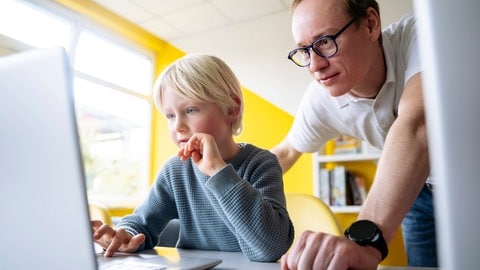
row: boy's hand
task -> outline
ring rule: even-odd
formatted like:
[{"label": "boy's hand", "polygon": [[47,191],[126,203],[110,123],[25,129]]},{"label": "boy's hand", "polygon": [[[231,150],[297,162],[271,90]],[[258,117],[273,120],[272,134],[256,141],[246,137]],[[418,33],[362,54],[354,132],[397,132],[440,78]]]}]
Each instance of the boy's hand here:
[{"label": "boy's hand", "polygon": [[191,157],[193,161],[203,173],[207,175],[212,176],[226,165],[218,149],[217,145],[212,135],[200,133],[195,133],[189,140],[186,145],[177,153],[181,160],[185,160],[190,157]]},{"label": "boy's hand", "polygon": [[94,241],[105,249],[105,256],[108,257],[113,256],[114,253],[118,251],[131,253],[137,250],[140,245],[145,241],[145,235],[141,234],[132,237],[126,230],[122,229],[116,230],[106,224],[101,223],[103,222],[96,220],[92,220],[91,224],[93,232],[93,237]]}]

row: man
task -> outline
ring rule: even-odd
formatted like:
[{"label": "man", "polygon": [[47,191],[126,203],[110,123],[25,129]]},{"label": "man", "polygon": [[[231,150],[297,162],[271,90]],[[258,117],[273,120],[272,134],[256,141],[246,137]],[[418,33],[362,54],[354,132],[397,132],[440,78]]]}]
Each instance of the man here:
[{"label": "man", "polygon": [[404,218],[403,231],[410,265],[437,266],[432,193],[425,186],[429,171],[428,149],[423,104],[420,61],[418,55],[414,16],[406,16],[397,24],[389,26],[382,34],[378,4],[373,0],[293,0],[292,33],[298,48],[289,52],[289,59],[299,66],[305,67],[314,78],[303,99],[291,130],[283,142],[272,149],[279,159],[284,173],[292,166],[303,152],[316,152],[323,144],[339,134],[349,135],[366,141],[382,150],[374,182],[355,223],[346,232],[346,237],[337,237],[317,232],[305,232],[282,259],[282,269],[374,269],[388,254],[387,246]]}]

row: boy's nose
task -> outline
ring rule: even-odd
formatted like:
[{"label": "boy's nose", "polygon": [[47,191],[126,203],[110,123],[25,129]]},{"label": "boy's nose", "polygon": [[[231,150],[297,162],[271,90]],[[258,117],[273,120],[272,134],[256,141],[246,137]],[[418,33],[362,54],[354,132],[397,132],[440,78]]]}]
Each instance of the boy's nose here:
[{"label": "boy's nose", "polygon": [[175,131],[184,131],[186,126],[184,123],[184,121],[180,118],[182,117],[177,117],[175,121],[174,126]]}]

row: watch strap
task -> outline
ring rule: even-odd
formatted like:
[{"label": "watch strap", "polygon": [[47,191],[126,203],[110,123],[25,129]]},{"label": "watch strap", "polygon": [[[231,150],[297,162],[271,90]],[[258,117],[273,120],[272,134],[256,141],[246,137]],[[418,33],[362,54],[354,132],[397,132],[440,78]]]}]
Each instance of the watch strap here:
[{"label": "watch strap", "polygon": [[381,231],[379,229],[377,239],[374,240],[366,244],[369,245],[376,248],[376,249],[380,251],[382,258],[381,257],[382,262],[387,256],[388,254],[388,247]]}]

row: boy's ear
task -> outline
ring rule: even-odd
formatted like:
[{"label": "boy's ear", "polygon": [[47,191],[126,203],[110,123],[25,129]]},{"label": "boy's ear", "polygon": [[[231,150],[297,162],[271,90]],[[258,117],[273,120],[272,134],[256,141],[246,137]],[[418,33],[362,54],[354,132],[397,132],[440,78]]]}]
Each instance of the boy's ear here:
[{"label": "boy's ear", "polygon": [[237,117],[239,115],[242,101],[241,100],[238,96],[234,96],[232,97],[236,104],[234,108],[229,111],[229,115],[234,116],[232,117]]}]

